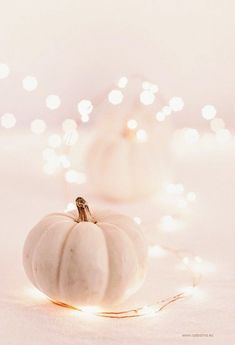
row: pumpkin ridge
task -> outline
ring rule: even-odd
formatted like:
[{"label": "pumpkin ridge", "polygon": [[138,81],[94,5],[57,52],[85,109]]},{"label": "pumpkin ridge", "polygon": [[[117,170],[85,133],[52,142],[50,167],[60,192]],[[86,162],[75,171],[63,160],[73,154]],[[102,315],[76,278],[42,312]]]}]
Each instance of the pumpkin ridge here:
[{"label": "pumpkin ridge", "polygon": [[56,278],[56,284],[58,287],[58,293],[60,296],[61,284],[61,269],[63,261],[63,258],[67,242],[68,242],[69,237],[74,229],[78,224],[79,223],[74,223],[69,229],[67,235],[66,235],[64,240],[63,243],[61,250],[61,254],[59,258],[59,261],[57,269]]},{"label": "pumpkin ridge", "polygon": [[[34,264],[35,258],[37,251],[38,248],[45,234],[50,231],[52,227],[53,227],[59,223],[63,222],[61,220],[49,225],[42,233],[39,238],[37,244],[35,245],[34,252],[32,257],[31,266],[32,273],[34,280],[35,285],[40,289],[41,289],[40,284],[38,282],[38,278],[37,280],[34,268]],[[65,222],[67,221],[63,221]]]},{"label": "pumpkin ridge", "polygon": [[[104,230],[100,225],[103,225],[112,227],[117,231],[121,232],[124,236],[128,242],[131,246],[133,250],[135,257],[136,261],[139,267],[139,260],[136,254],[136,250],[135,247],[132,242],[131,239],[122,228],[119,227],[119,226],[112,223],[104,222],[99,222],[101,223],[97,223],[97,224],[101,229],[104,235],[106,243],[107,243],[105,228]],[[107,280],[107,285],[105,290],[104,295],[105,296],[110,287],[110,279]],[[109,247],[110,246],[106,245],[109,261],[108,260],[110,268],[110,252]]]}]

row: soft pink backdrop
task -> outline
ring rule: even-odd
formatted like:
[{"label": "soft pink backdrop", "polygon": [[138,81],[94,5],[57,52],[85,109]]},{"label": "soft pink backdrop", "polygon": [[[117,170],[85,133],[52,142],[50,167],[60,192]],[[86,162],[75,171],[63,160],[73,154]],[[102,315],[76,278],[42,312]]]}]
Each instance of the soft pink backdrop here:
[{"label": "soft pink backdrop", "polygon": [[[76,107],[77,101],[84,97],[91,99],[121,76],[136,73],[149,77],[157,82],[163,95],[169,97],[177,95],[183,97],[186,105],[183,113],[178,116],[179,122],[190,124],[206,124],[200,116],[200,109],[204,104],[211,103],[217,107],[219,116],[223,117],[227,123],[234,123],[235,75],[234,71],[235,51],[235,27],[234,20],[235,2],[231,0],[202,0],[194,1],[182,0],[176,1],[125,0],[115,1],[103,0],[99,1],[55,0],[37,2],[28,0],[12,1],[1,3],[0,22],[0,61],[9,64],[11,73],[8,79],[0,81],[0,113],[13,112],[19,120],[23,120],[43,117],[52,122],[65,116],[77,115]],[[62,100],[62,107],[51,113],[45,106],[44,98],[51,93],[58,94]],[[38,90],[28,93],[22,89],[21,80],[27,75],[35,75],[39,82]]]}]

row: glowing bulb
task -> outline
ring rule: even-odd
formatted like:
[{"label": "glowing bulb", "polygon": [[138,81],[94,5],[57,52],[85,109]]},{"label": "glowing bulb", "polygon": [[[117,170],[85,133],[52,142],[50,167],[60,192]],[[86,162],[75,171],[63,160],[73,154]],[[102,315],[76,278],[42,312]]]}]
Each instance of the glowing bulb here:
[{"label": "glowing bulb", "polygon": [[76,210],[76,207],[74,203],[70,202],[71,203],[68,203],[64,211],[66,212],[70,212],[71,211]]},{"label": "glowing bulb", "polygon": [[25,90],[30,92],[35,90],[37,88],[38,84],[38,82],[36,78],[32,76],[27,76],[23,79],[22,84],[22,85]]},{"label": "glowing bulb", "polygon": [[199,134],[197,130],[193,128],[186,128],[188,129],[184,129],[184,133],[183,134],[184,136],[184,140],[189,144],[196,144],[194,143],[198,142],[199,138]]},{"label": "glowing bulb", "polygon": [[68,118],[64,120],[62,124],[62,128],[64,132],[69,132],[67,131],[75,130],[77,128],[77,124],[75,120],[71,119]]},{"label": "glowing bulb", "polygon": [[156,308],[153,306],[145,306],[138,312],[142,315],[151,316],[155,316],[156,313],[159,309],[158,310],[156,306]]},{"label": "glowing bulb", "polygon": [[[78,111],[82,117],[87,118],[88,115],[92,112],[93,108],[92,102],[90,100],[84,99],[80,101],[77,106],[78,107]],[[83,122],[85,122],[84,120]]]},{"label": "glowing bulb", "polygon": [[143,91],[144,90],[146,90],[152,92],[150,93],[154,93],[158,92],[159,89],[157,85],[149,82],[148,81],[144,81],[142,84]]},{"label": "glowing bulb", "polygon": [[177,112],[182,110],[184,106],[184,100],[183,102],[182,98],[178,97],[172,97],[169,102],[169,107],[170,107],[172,111]]},{"label": "glowing bulb", "polygon": [[52,148],[57,148],[61,146],[62,142],[61,137],[57,134],[53,134],[49,136],[48,141],[49,146],[54,147]]},{"label": "glowing bulb", "polygon": [[118,104],[122,103],[123,99],[123,95],[121,91],[116,89],[113,90],[109,93],[108,98],[109,102],[114,105],[118,105]]},{"label": "glowing bulb", "polygon": [[146,142],[148,137],[146,131],[143,129],[139,129],[136,133],[136,137],[139,142]]},{"label": "glowing bulb", "polygon": [[133,219],[137,224],[141,224],[141,218],[136,216],[137,217],[133,217]]},{"label": "glowing bulb", "polygon": [[196,199],[196,194],[194,192],[191,192],[187,193],[187,200],[190,202],[194,202]]},{"label": "glowing bulb", "polygon": [[45,300],[47,299],[46,295],[39,291],[38,289],[34,288],[27,288],[26,291],[27,295],[28,295],[36,300],[41,301]]},{"label": "glowing bulb", "polygon": [[7,78],[10,72],[10,70],[8,66],[8,65],[1,63],[0,64],[0,79],[4,79]]},{"label": "glowing bulb", "polygon": [[101,312],[101,308],[97,306],[85,306],[81,308],[81,311],[85,313],[91,314],[95,314]]},{"label": "glowing bulb", "polygon": [[137,128],[138,124],[136,120],[132,119],[130,119],[129,121],[128,119],[127,126],[129,129],[133,129]]},{"label": "glowing bulb", "polygon": [[71,130],[67,132],[66,132],[63,138],[63,139],[65,143],[65,145],[69,146],[73,146],[77,141],[79,137],[77,130]]},{"label": "glowing bulb", "polygon": [[30,126],[31,130],[34,134],[39,134],[43,133],[46,129],[46,123],[42,120],[40,119],[36,119],[32,121]]},{"label": "glowing bulb", "polygon": [[124,76],[120,78],[118,82],[118,87],[121,88],[125,88],[127,86],[128,82],[128,78]]},{"label": "glowing bulb", "polygon": [[145,90],[141,92],[140,97],[140,102],[145,105],[149,105],[153,104],[155,100],[155,96],[153,92],[149,90]]},{"label": "glowing bulb", "polygon": [[77,170],[69,169],[65,174],[65,178],[66,182],[71,183],[73,183],[82,184],[86,182],[86,175],[84,173],[76,171]]},{"label": "glowing bulb", "polygon": [[83,114],[85,115],[81,115],[81,120],[84,124],[85,123],[89,122],[90,118],[88,114]]},{"label": "glowing bulb", "polygon": [[195,292],[195,287],[191,286],[187,287],[185,287],[180,290],[180,292],[184,293],[184,295],[188,296],[192,296]]},{"label": "glowing bulb", "polygon": [[217,112],[215,107],[212,105],[205,105],[202,109],[201,114],[204,119],[209,120],[213,119],[216,115]]},{"label": "glowing bulb", "polygon": [[218,143],[223,144],[229,142],[231,138],[231,134],[228,129],[221,129],[216,132],[216,139]]},{"label": "glowing bulb", "polygon": [[210,123],[210,128],[211,126],[212,131],[216,132],[221,129],[224,129],[225,128],[225,124],[223,120],[224,119],[219,118],[216,118],[212,119]]},{"label": "glowing bulb", "polygon": [[166,251],[161,247],[157,245],[153,245],[155,246],[150,246],[148,249],[148,256],[151,257],[162,257],[166,256]]},{"label": "glowing bulb", "polygon": [[156,114],[156,119],[160,122],[164,121],[166,116],[162,111],[158,112]]},{"label": "glowing bulb", "polygon": [[189,258],[188,257],[184,257],[183,260],[182,260],[185,265],[189,265]]},{"label": "glowing bulb", "polygon": [[13,128],[14,127],[16,123],[16,119],[14,115],[10,113],[4,113],[6,114],[2,115],[1,119],[1,123],[2,127],[6,128],[7,129]]},{"label": "glowing bulb", "polygon": [[60,107],[61,103],[60,97],[56,95],[48,95],[46,99],[46,105],[50,110],[54,110]]}]

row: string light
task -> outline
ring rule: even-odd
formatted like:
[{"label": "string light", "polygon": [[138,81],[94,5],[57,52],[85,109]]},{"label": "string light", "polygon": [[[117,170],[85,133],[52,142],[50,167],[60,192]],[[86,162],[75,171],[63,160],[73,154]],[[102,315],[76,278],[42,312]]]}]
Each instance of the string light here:
[{"label": "string light", "polygon": [[80,113],[82,122],[88,122],[89,120],[89,115],[93,110],[93,106],[91,101],[86,99],[84,99],[80,101],[77,106],[78,108],[78,112]]},{"label": "string light", "polygon": [[133,119],[129,119],[131,120],[128,120],[127,125],[128,128],[132,130],[132,129],[136,129],[138,125],[137,121]]},{"label": "string light", "polygon": [[182,98],[178,97],[172,97],[169,102],[169,107],[170,107],[172,111],[177,112],[182,110],[184,106],[184,102]]},{"label": "string light", "polygon": [[140,102],[145,105],[149,105],[153,104],[155,100],[155,96],[153,92],[149,90],[145,90],[141,92],[140,97]]},{"label": "string light", "polygon": [[141,218],[137,216],[135,217],[133,217],[133,219],[137,224],[141,224]]},{"label": "string light", "polygon": [[121,88],[125,88],[127,86],[128,82],[128,78],[124,76],[120,78],[118,82],[118,87]]},{"label": "string light", "polygon": [[137,140],[140,142],[146,142],[148,138],[147,132],[143,129],[139,129],[138,131],[137,129],[136,136]]},{"label": "string light", "polygon": [[54,110],[60,107],[61,103],[60,97],[56,95],[48,95],[46,99],[46,104],[47,108],[51,109],[49,110]]},{"label": "string light", "polygon": [[8,65],[3,63],[0,63],[0,79],[4,79],[8,77],[10,72],[10,69]]},{"label": "string light", "polygon": [[156,119],[160,122],[164,121],[166,117],[166,115],[161,111],[159,112],[157,112],[156,115]]},{"label": "string light", "polygon": [[46,129],[46,124],[43,120],[39,119],[36,119],[32,121],[30,126],[31,130],[34,134],[42,134]]},{"label": "string light", "polygon": [[2,127],[6,128],[7,129],[13,128],[14,127],[16,123],[16,119],[14,115],[10,113],[4,113],[6,114],[2,115],[1,119],[1,123]]},{"label": "string light", "polygon": [[148,251],[148,256],[151,257],[155,258],[156,257],[163,257],[167,255],[167,253],[162,247],[158,245],[153,245],[155,246],[149,246]]},{"label": "string light", "polygon": [[202,109],[201,114],[204,119],[209,120],[213,119],[216,115],[217,112],[215,107],[212,105],[205,105]]},{"label": "string light", "polygon": [[143,90],[148,91],[150,91],[150,93],[157,93],[159,90],[158,85],[151,83],[147,81],[144,81],[142,84],[142,86]]},{"label": "string light", "polygon": [[33,91],[37,88],[38,84],[38,82],[36,78],[32,76],[27,76],[23,79],[22,84],[23,88],[27,91],[29,92]]},{"label": "string light", "polygon": [[108,99],[110,103],[114,105],[118,105],[118,104],[122,103],[123,99],[123,95],[121,91],[117,89],[115,89],[111,91],[110,92],[108,96]]}]

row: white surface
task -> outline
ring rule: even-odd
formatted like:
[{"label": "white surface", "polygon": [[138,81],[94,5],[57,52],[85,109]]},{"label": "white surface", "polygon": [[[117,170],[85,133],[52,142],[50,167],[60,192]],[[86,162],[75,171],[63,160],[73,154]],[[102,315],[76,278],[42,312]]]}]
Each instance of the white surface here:
[{"label": "white surface", "polygon": [[[148,201],[131,205],[108,205],[116,209],[120,209],[133,216],[141,215],[149,240],[176,248],[185,248],[195,253],[215,265],[216,271],[204,277],[200,287],[204,293],[203,299],[191,298],[173,304],[154,317],[124,320],[112,320],[80,315],[73,311],[56,306],[43,298],[31,295],[31,286],[23,271],[21,260],[23,242],[30,228],[46,213],[57,210],[63,210],[69,202],[86,187],[70,186],[65,195],[64,183],[60,175],[53,177],[42,174],[42,166],[41,151],[44,147],[44,140],[32,135],[24,136],[10,132],[1,136],[1,174],[0,187],[1,191],[0,266],[1,281],[0,288],[0,344],[5,345],[72,345],[77,344],[88,345],[99,344],[106,345],[118,344],[123,345],[140,344],[147,345],[164,344],[187,344],[191,343],[204,344],[231,344],[235,341],[234,332],[234,299],[235,281],[234,268],[235,184],[235,150],[224,147],[216,151],[186,154],[180,158],[174,167],[174,181],[183,183],[187,191],[194,191],[197,196],[196,202],[190,206],[191,211],[183,217],[184,227],[172,233],[162,233],[157,228],[160,213],[170,211],[161,204]],[[158,285],[162,285],[161,292],[168,292],[169,283],[172,290],[177,289],[181,285],[176,271],[167,276],[167,281],[161,282],[164,266],[158,273],[158,261],[156,257],[156,273],[152,278],[152,293],[159,294]],[[213,338],[188,338],[181,335],[194,333],[213,333]],[[87,194],[92,203],[99,202]]]}]

